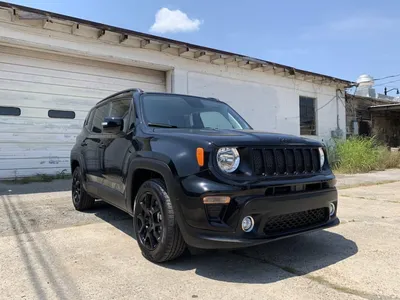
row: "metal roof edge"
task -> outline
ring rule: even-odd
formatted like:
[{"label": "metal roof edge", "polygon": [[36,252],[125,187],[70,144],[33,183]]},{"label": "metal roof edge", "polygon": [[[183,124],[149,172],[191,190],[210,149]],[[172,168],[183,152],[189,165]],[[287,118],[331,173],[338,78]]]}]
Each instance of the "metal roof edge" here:
[{"label": "metal roof edge", "polygon": [[247,60],[252,62],[271,65],[275,67],[286,69],[295,73],[301,73],[306,75],[322,77],[337,83],[348,87],[354,84],[354,82],[330,76],[300,69],[285,65],[251,57],[244,55],[198,45],[175,40],[153,35],[132,30],[113,26],[87,20],[65,15],[20,5],[2,1],[0,1],[0,7],[11,9],[17,9],[46,16],[63,20],[70,21],[89,26],[95,27],[99,29],[106,30],[117,33],[134,35],[146,39],[150,39],[169,44],[174,44],[180,47],[185,47],[195,49],[202,51],[214,52],[223,55],[227,55],[236,57]]},{"label": "metal roof edge", "polygon": [[377,110],[375,111],[382,110],[390,110],[392,108],[396,108],[400,109],[400,103],[394,103],[392,104],[376,105],[370,106],[369,105],[368,110]]}]

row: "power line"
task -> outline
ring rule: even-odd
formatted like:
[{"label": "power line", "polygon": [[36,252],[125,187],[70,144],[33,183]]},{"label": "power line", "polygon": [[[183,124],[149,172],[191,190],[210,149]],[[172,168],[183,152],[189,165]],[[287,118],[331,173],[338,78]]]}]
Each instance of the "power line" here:
[{"label": "power line", "polygon": [[382,77],[383,78],[374,79],[375,81],[380,80],[391,78],[398,77],[400,76],[400,74],[395,74],[397,75],[393,75]]},{"label": "power line", "polygon": [[391,81],[390,81],[383,83],[375,85],[373,86],[381,86],[396,82],[399,82],[400,80],[400,79],[395,80]]}]

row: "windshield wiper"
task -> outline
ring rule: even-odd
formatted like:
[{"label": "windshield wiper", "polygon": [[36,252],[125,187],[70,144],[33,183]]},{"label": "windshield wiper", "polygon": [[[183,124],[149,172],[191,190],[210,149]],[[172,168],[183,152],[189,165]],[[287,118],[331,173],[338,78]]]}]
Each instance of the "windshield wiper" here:
[{"label": "windshield wiper", "polygon": [[153,127],[168,128],[178,128],[177,126],[168,124],[160,123],[152,123],[151,122],[147,123],[148,126]]}]

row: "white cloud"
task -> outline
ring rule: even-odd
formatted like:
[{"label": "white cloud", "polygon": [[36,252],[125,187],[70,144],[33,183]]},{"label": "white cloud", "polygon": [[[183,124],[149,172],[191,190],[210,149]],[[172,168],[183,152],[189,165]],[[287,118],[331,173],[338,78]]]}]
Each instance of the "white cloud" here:
[{"label": "white cloud", "polygon": [[172,33],[181,32],[190,32],[199,30],[200,25],[204,22],[198,19],[192,19],[187,16],[187,14],[179,10],[170,10],[167,8],[162,8],[155,14],[155,23],[151,26],[150,31],[156,33],[161,33],[174,32]]}]

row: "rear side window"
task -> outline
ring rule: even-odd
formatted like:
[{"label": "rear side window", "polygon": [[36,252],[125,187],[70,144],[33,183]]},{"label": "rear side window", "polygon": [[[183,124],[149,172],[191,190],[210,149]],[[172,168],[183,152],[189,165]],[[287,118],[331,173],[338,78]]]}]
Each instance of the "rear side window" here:
[{"label": "rear side window", "polygon": [[21,114],[21,109],[17,107],[14,107],[0,106],[0,115],[7,116],[20,116]]}]

